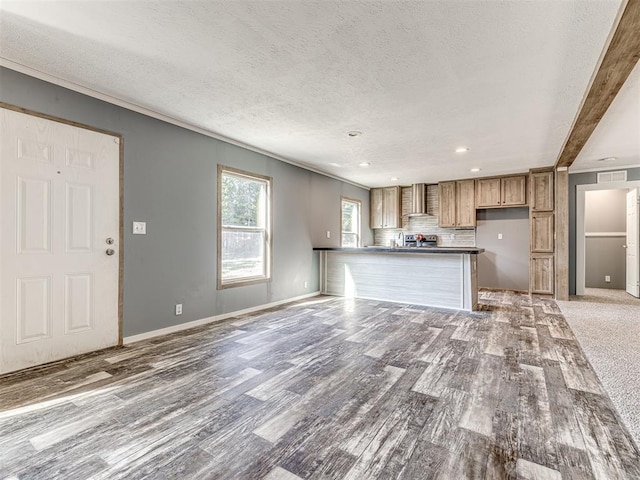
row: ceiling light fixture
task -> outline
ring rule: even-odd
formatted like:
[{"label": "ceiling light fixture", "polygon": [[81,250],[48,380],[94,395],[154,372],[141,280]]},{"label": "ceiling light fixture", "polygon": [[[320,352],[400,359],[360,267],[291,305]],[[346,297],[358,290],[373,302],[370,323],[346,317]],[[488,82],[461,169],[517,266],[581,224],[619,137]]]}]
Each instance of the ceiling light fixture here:
[{"label": "ceiling light fixture", "polygon": [[599,159],[596,161],[602,162],[613,161],[617,160],[617,157],[606,157],[604,158]]},{"label": "ceiling light fixture", "polygon": [[400,179],[397,177],[391,177],[390,180],[393,181],[397,181]]},{"label": "ceiling light fixture", "polygon": [[332,162],[328,164],[331,166],[338,167],[342,166],[340,164],[333,162]]},{"label": "ceiling light fixture", "polygon": [[362,135],[363,132],[361,131],[354,130],[352,131],[347,132],[347,135],[350,137],[356,137]]},{"label": "ceiling light fixture", "polygon": [[363,162],[359,163],[359,166],[362,167],[366,167],[370,166],[370,163],[368,162]]},{"label": "ceiling light fixture", "polygon": [[471,168],[470,171],[473,172],[477,172],[481,171],[481,169],[477,167],[473,167],[475,168]]},{"label": "ceiling light fixture", "polygon": [[467,147],[458,147],[460,148],[456,148],[455,152],[458,153],[464,153],[469,151],[469,148]]}]

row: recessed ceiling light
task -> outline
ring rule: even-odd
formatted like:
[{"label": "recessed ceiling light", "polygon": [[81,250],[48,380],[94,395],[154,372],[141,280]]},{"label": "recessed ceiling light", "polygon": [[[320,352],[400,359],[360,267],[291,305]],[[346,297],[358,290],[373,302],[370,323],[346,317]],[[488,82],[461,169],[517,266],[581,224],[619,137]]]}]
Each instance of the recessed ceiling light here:
[{"label": "recessed ceiling light", "polygon": [[340,164],[333,162],[332,162],[328,164],[331,166],[338,167],[342,166]]},{"label": "recessed ceiling light", "polygon": [[347,135],[350,137],[356,137],[362,135],[363,132],[361,131],[354,130],[352,131],[347,132]]},{"label": "recessed ceiling light", "polygon": [[393,181],[397,181],[400,179],[397,177],[391,177],[390,180]]},{"label": "recessed ceiling light", "polygon": [[604,157],[606,158],[599,159],[596,161],[603,162],[609,161],[613,161],[617,160],[617,157]]},{"label": "recessed ceiling light", "polygon": [[481,169],[477,167],[473,167],[475,168],[471,168],[470,171],[473,172],[477,172],[481,171]]},{"label": "recessed ceiling light", "polygon": [[469,151],[469,148],[467,147],[458,147],[460,148],[456,148],[455,152],[458,153],[464,153]]},{"label": "recessed ceiling light", "polygon": [[370,163],[368,162],[363,162],[359,163],[359,166],[363,167],[367,167],[370,166]]}]

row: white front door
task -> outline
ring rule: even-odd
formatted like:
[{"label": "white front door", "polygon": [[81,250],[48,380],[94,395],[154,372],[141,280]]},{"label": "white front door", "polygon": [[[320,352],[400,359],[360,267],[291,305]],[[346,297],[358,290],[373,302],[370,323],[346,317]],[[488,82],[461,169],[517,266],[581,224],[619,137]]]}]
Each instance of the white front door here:
[{"label": "white front door", "polygon": [[627,213],[626,236],[626,291],[630,294],[636,297],[640,297],[640,286],[639,282],[640,278],[639,272],[640,268],[640,244],[639,240],[640,232],[639,221],[640,217],[639,213],[640,189],[631,189],[627,194]]},{"label": "white front door", "polygon": [[118,251],[119,217],[119,138],[6,109],[0,107],[0,268],[0,374],[46,363],[118,344],[120,338],[118,312],[119,259]]}]

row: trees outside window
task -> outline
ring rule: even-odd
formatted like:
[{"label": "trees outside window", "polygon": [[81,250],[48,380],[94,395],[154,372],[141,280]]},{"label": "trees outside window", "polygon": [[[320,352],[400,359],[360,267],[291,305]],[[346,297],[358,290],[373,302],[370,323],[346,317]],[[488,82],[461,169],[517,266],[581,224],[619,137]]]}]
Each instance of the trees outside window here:
[{"label": "trees outside window", "polygon": [[361,202],[357,200],[342,197],[341,202],[341,247],[360,247],[360,242],[361,206]]},{"label": "trees outside window", "polygon": [[270,278],[271,262],[271,178],[237,170],[229,167],[218,166],[218,287],[222,288],[266,281]]}]

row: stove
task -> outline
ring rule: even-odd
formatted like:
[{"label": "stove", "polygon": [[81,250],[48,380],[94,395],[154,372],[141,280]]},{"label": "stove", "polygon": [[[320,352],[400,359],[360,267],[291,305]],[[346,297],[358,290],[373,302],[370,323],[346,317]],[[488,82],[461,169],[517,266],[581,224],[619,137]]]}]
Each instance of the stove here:
[{"label": "stove", "polygon": [[418,234],[406,234],[405,237],[404,247],[437,247],[437,235],[423,235],[421,240],[419,242],[416,238]]}]

